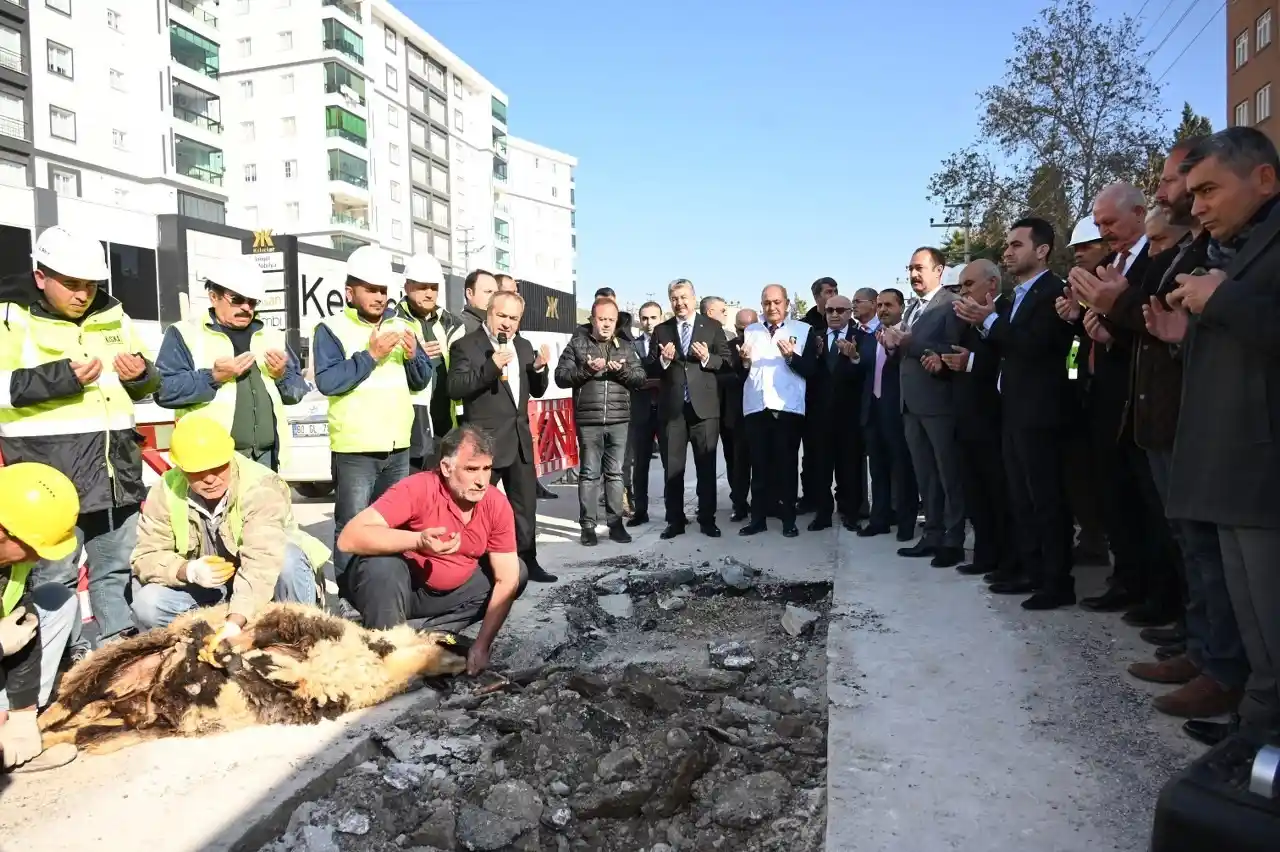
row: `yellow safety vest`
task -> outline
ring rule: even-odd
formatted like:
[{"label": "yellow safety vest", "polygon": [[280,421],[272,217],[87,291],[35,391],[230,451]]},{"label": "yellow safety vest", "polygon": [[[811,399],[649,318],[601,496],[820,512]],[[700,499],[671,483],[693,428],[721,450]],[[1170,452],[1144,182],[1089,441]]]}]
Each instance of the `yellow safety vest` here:
[{"label": "yellow safety vest", "polygon": [[1070,350],[1067,357],[1067,371],[1070,380],[1075,380],[1078,375],[1078,357],[1081,344],[1079,339],[1074,339]]},{"label": "yellow safety vest", "polygon": [[[190,554],[190,529],[187,479],[179,469],[173,467],[163,475],[176,552],[183,555]],[[267,478],[279,478],[270,469],[250,459],[238,455],[233,457],[237,482],[229,509],[228,521],[238,554],[242,541],[244,523],[241,508],[244,496],[254,487]],[[288,539],[302,550],[318,576],[332,553],[323,543],[300,528],[289,509],[285,517],[285,531]]]},{"label": "yellow safety vest", "polygon": [[3,594],[0,598],[0,617],[7,617],[15,608],[21,598],[34,563],[27,562],[14,564],[10,568],[9,576]]},{"label": "yellow safety vest", "polygon": [[[277,441],[278,466],[282,469],[286,466],[291,446],[290,427],[275,380],[266,369],[265,353],[270,349],[287,350],[282,332],[263,327],[252,335],[249,349],[254,355],[272,405]],[[227,335],[213,329],[204,320],[185,320],[174,325],[190,352],[195,369],[212,369],[214,362],[221,358],[234,358],[234,347]],[[231,380],[220,384],[212,401],[177,409],[176,417],[179,421],[188,414],[199,411],[215,420],[230,432],[234,419],[238,381]]]},{"label": "yellow safety vest", "polygon": [[[465,326],[460,325],[455,328],[452,339],[447,336],[438,313],[432,327],[434,340],[441,345],[446,376],[450,365],[450,346],[465,334]],[[422,390],[411,393],[411,400],[414,405],[430,407],[434,394],[438,392],[447,394],[447,387],[437,387],[434,381]],[[408,315],[403,318],[412,325],[420,345],[425,344],[426,340],[421,321],[405,308]],[[450,407],[451,426],[456,427],[463,410],[462,401],[454,401]]]},{"label": "yellow safety vest", "polygon": [[[412,398],[404,368],[405,352],[397,345],[389,355],[377,363],[369,376],[349,392],[329,397],[328,416],[331,451],[344,453],[385,452],[409,448],[414,414]],[[360,351],[367,351],[369,339],[376,326],[361,319],[354,308],[347,308],[342,313],[326,319],[320,323],[332,332],[349,357]],[[380,324],[382,332],[412,330],[410,323],[396,317],[388,317]]]}]

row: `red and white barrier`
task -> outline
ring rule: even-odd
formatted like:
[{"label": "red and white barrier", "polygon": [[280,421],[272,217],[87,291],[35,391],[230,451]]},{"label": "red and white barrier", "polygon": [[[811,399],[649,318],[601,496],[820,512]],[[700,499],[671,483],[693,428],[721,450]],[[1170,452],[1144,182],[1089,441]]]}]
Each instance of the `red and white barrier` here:
[{"label": "red and white barrier", "polygon": [[533,443],[536,475],[543,476],[579,465],[579,455],[572,399],[556,399],[552,400],[529,400],[528,409]]}]

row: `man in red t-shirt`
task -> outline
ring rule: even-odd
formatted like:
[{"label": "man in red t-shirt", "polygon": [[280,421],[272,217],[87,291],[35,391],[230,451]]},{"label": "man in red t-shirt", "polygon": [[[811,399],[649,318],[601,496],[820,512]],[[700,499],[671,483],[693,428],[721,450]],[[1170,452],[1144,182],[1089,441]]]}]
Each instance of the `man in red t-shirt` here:
[{"label": "man in red t-shirt", "polygon": [[490,486],[493,458],[492,440],[484,431],[465,424],[451,431],[441,442],[437,469],[403,478],[347,524],[339,537],[338,548],[356,557],[350,569],[352,601],[369,629],[386,629],[412,620],[418,628],[458,631],[480,620],[482,624],[468,657],[468,673],[475,674],[487,667],[491,644],[527,581],[527,568],[517,556],[514,515],[506,496]]}]

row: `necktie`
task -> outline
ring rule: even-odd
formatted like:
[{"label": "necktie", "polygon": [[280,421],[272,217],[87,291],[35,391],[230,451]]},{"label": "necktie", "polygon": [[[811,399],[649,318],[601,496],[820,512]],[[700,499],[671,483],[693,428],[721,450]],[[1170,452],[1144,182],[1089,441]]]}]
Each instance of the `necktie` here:
[{"label": "necktie", "polygon": [[1131,253],[1128,249],[1121,252],[1117,259],[1115,266],[1115,268],[1119,270],[1123,273],[1129,257]]},{"label": "necktie", "polygon": [[[680,334],[681,349],[683,353],[687,355],[690,346],[692,330],[691,323],[685,321],[681,323]],[[686,371],[683,398],[686,403],[691,401],[688,384],[687,372]]]}]

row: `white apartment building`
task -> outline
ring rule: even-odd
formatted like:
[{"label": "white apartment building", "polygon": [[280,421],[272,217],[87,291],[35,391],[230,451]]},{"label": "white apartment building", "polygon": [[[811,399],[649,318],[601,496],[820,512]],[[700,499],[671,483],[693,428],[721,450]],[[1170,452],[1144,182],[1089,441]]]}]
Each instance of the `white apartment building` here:
[{"label": "white apartment building", "polygon": [[563,291],[572,291],[576,286],[576,197],[574,171],[577,165],[577,158],[513,136],[507,140],[506,147],[509,153],[509,175],[499,202],[502,206],[495,213],[496,266],[501,269],[509,268],[515,277],[532,281]]}]

